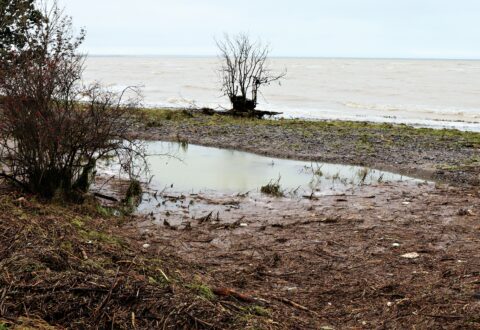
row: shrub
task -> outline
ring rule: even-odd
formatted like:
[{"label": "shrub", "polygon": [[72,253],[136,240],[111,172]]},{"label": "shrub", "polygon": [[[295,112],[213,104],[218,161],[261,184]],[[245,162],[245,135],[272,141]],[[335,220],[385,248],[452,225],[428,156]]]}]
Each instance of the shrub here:
[{"label": "shrub", "polygon": [[84,38],[83,30],[77,37],[73,35],[71,18],[64,16],[55,4],[51,9],[45,10],[42,21],[28,31],[27,46],[17,49],[13,48],[0,63],[0,93],[2,97],[0,104],[0,177],[29,191],[50,198],[59,193],[68,196],[76,196],[75,192],[86,192],[92,179],[97,161],[106,157],[115,157],[127,173],[134,174],[134,160],[144,155],[143,146],[129,137],[132,127],[130,113],[140,100],[133,89],[128,89],[120,94],[106,91],[97,84],[86,87],[81,84],[81,77],[84,67],[84,57],[77,51]]}]

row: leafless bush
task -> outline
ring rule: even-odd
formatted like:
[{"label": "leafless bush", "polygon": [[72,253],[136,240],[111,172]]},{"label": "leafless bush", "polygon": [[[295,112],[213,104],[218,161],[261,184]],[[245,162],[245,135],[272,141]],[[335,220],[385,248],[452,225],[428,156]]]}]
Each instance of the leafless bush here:
[{"label": "leafless bush", "polygon": [[269,47],[259,42],[252,42],[247,34],[240,34],[232,38],[226,34],[223,40],[217,41],[217,45],[220,52],[220,57],[222,64],[220,71],[222,82],[222,90],[226,96],[228,96],[234,111],[241,112],[253,112],[257,105],[258,96],[260,87],[279,80],[285,77],[286,72],[276,74],[271,71],[268,66],[268,58],[270,51]]},{"label": "leafless bush", "polygon": [[129,174],[133,173],[134,159],[143,159],[144,152],[141,144],[129,138],[131,127],[130,113],[140,100],[135,95],[127,100],[125,95],[133,90],[127,90],[120,94],[106,91],[96,84],[88,87],[82,86],[80,81],[84,66],[84,56],[78,54],[77,50],[84,38],[83,30],[78,36],[73,36],[71,19],[65,16],[54,4],[50,9],[44,11],[44,19],[28,32],[28,46],[21,49],[12,49],[5,60],[0,63],[0,93],[2,97],[0,104],[0,177],[27,190],[49,198],[60,192],[68,196],[77,191],[83,192],[87,191],[98,160],[108,157],[115,157]]}]

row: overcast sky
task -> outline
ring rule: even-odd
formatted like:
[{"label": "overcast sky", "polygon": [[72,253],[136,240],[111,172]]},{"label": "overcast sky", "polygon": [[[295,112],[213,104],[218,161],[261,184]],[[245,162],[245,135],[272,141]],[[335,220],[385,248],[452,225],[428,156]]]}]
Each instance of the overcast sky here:
[{"label": "overcast sky", "polygon": [[252,36],[269,42],[275,56],[434,58],[480,58],[480,0],[235,0],[77,0],[59,0],[69,15],[73,16],[75,26],[87,28],[87,38],[83,48],[90,54],[183,55],[216,55],[214,37],[220,37],[225,33],[247,32]]}]

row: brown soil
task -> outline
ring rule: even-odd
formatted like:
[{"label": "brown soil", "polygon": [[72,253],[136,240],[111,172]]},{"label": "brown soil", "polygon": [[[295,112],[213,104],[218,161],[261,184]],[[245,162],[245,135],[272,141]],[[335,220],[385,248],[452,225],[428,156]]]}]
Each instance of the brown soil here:
[{"label": "brown soil", "polygon": [[[151,244],[152,248],[178,255],[188,262],[202,265],[207,272],[206,280],[212,287],[232,289],[249,297],[258,299],[269,313],[272,328],[295,329],[480,329],[480,191],[470,188],[437,187],[426,184],[399,183],[360,187],[354,194],[322,197],[316,200],[281,198],[271,198],[263,196],[168,196],[164,198],[178,204],[177,211],[159,211],[156,217],[130,224],[124,229],[132,235],[142,232],[142,243]],[[203,214],[191,215],[187,209],[192,202],[205,204]],[[235,308],[236,302],[232,301],[227,308]],[[409,259],[407,253],[416,253]]]},{"label": "brown soil", "polygon": [[[158,198],[178,205],[167,212],[160,208],[155,217],[112,218],[99,215],[98,210],[80,207],[38,203],[31,197],[3,191],[0,201],[0,325],[16,328],[83,328],[253,329],[480,329],[480,260],[477,252],[480,248],[480,191],[470,188],[435,187],[431,184],[385,183],[374,186],[363,186],[345,195],[327,196],[312,200],[304,198],[276,198],[259,195],[244,196],[200,195],[162,196]],[[193,215],[188,209],[192,202],[201,205]],[[406,253],[417,253],[408,259]]]}]

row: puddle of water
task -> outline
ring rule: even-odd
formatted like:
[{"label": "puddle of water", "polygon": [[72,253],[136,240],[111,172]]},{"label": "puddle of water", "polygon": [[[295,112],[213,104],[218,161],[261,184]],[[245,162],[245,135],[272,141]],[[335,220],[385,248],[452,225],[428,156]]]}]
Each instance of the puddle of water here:
[{"label": "puddle of water", "polygon": [[[180,225],[183,218],[201,218],[211,213],[212,218],[231,218],[230,211],[242,208],[242,214],[250,212],[249,208],[238,202],[237,194],[249,193],[249,198],[259,207],[271,207],[270,200],[260,197],[260,188],[266,184],[279,182],[282,191],[289,197],[316,196],[342,194],[354,194],[360,185],[378,184],[384,182],[394,182],[405,181],[415,183],[424,181],[392,173],[356,166],[316,163],[267,157],[245,152],[192,145],[185,146],[178,143],[162,142],[147,142],[148,160],[151,178],[147,192],[137,210],[138,214],[150,214],[155,224],[161,224],[167,219],[175,225]],[[118,174],[118,165],[105,163],[100,166],[100,172],[106,174]],[[169,217],[169,214],[178,214],[182,217]]]},{"label": "puddle of water", "polygon": [[[208,192],[233,193],[258,192],[262,186],[278,180],[281,187],[286,193],[295,191],[300,194],[315,192],[319,194],[345,190],[361,184],[384,182],[415,180],[401,175],[355,166],[330,164],[281,159],[256,155],[251,153],[193,145],[183,146],[177,143],[163,142],[148,142],[147,147],[149,155],[148,159],[152,178],[150,186],[152,190],[162,190],[166,188],[171,192],[188,193]],[[165,157],[166,153],[173,157]]]}]

